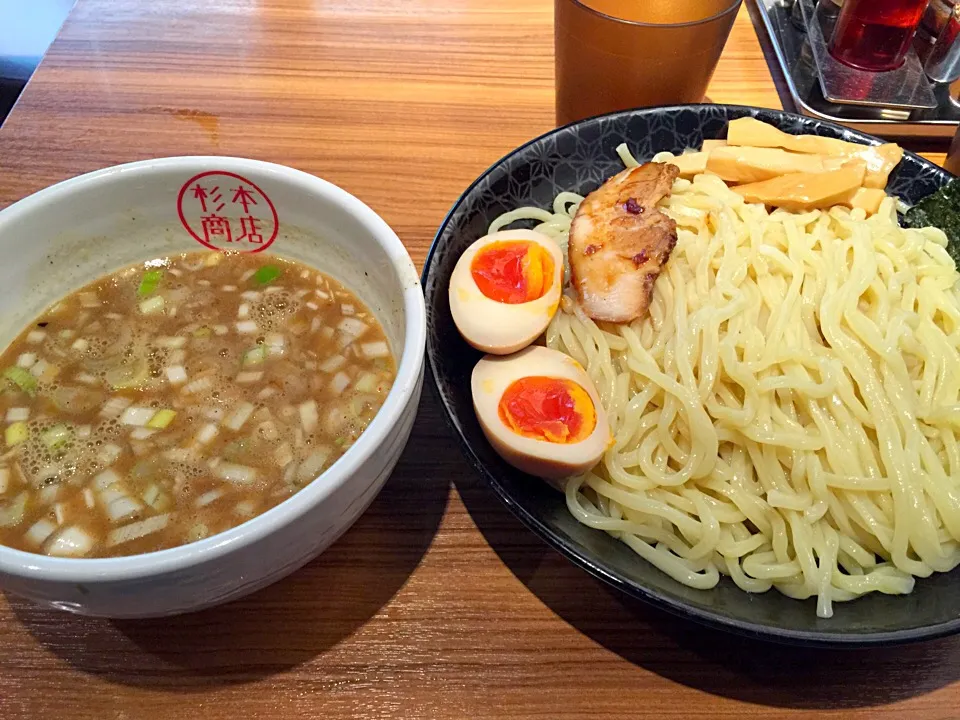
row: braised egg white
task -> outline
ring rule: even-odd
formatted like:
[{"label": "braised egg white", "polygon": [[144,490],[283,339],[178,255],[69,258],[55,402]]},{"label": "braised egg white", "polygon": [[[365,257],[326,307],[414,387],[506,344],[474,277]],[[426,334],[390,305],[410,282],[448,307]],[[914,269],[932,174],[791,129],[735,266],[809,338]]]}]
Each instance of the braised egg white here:
[{"label": "braised egg white", "polygon": [[584,369],[576,360],[560,352],[538,346],[532,346],[507,357],[487,356],[478,363],[472,374],[472,394],[475,411],[485,434],[492,446],[508,463],[529,474],[550,479],[559,479],[581,473],[595,466],[612,441],[607,418],[594,385]]},{"label": "braised egg white", "polygon": [[563,256],[559,246],[547,236],[531,230],[509,230],[491,234],[476,241],[461,256],[452,274],[449,287],[450,308],[456,326],[466,341],[479,350],[496,355],[510,354],[527,346],[543,333],[558,308],[562,290]]}]

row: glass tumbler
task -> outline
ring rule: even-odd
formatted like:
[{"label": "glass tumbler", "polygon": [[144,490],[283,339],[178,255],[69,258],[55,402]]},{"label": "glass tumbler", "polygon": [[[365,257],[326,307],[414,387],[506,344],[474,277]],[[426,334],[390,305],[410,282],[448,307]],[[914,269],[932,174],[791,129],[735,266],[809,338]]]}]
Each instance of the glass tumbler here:
[{"label": "glass tumbler", "polygon": [[735,19],[742,0],[555,0],[556,116],[559,125],[597,114],[634,107],[696,102],[702,101]]}]

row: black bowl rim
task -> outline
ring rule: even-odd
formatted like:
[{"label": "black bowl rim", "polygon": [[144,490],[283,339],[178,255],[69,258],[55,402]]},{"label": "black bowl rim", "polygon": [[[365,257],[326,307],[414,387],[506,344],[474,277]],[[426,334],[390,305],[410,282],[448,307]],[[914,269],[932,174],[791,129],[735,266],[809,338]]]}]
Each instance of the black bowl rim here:
[{"label": "black bowl rim", "polygon": [[[739,620],[688,605],[684,602],[625,579],[584,554],[531,514],[505,491],[493,473],[482,463],[465,437],[451,409],[444,400],[436,375],[432,352],[426,353],[433,391],[443,408],[445,421],[454,434],[464,456],[512,513],[529,529],[576,566],[624,593],[680,617],[713,628],[760,640],[796,646],[848,649],[904,644],[939,638],[960,632],[960,618],[930,626],[891,631],[862,633],[794,630]],[[420,281],[425,290],[435,254],[453,215],[478,185],[504,163],[544,139],[574,127],[603,119],[642,114],[657,114],[719,107],[729,111],[751,114],[759,111],[830,128],[855,137],[871,145],[884,143],[882,139],[835,123],[814,119],[780,110],[742,105],[698,103],[636,108],[597,115],[552,129],[522,144],[493,163],[461,193],[440,224],[426,256]],[[913,152],[905,150],[903,154],[936,171],[940,177],[949,180],[952,174]],[[430,343],[429,316],[427,342]]]}]

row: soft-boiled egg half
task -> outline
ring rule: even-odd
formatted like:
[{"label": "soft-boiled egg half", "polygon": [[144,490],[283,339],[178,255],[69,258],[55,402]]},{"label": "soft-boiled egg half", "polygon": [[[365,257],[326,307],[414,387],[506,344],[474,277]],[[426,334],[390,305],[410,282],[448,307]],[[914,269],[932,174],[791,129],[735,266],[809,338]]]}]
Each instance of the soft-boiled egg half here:
[{"label": "soft-boiled egg half", "polygon": [[452,274],[449,287],[449,299],[452,316],[460,333],[470,345],[485,352],[500,355],[510,354],[527,346],[543,333],[558,308],[562,290],[563,256],[559,246],[547,236],[531,230],[513,230],[494,233],[477,240],[461,256]]},{"label": "soft-boiled egg half", "polygon": [[550,479],[560,479],[581,473],[595,466],[612,442],[608,422],[597,391],[583,367],[574,359],[560,352],[539,346],[531,346],[511,356],[503,357],[488,355],[479,362],[472,373],[472,393],[475,411],[485,434],[496,451],[511,465],[532,475]]}]

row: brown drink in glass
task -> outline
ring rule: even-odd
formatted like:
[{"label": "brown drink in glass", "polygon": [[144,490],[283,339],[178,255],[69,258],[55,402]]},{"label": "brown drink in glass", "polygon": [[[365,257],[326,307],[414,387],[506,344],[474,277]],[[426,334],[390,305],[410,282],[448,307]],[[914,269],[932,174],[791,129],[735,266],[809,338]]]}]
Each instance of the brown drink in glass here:
[{"label": "brown drink in glass", "polygon": [[555,0],[556,106],[558,125],[601,113],[641,106],[697,102],[702,101],[742,0]]}]

